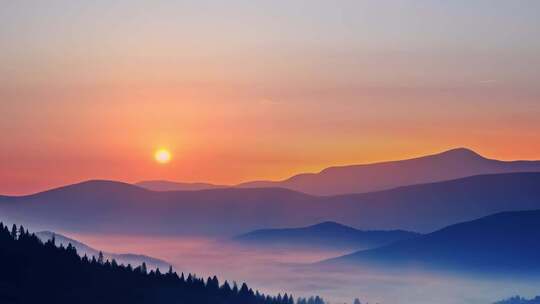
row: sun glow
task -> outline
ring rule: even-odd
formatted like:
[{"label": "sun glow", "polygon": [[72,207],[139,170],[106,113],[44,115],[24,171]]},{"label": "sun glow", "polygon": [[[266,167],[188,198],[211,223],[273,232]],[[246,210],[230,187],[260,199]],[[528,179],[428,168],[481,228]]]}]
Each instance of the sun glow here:
[{"label": "sun glow", "polygon": [[160,149],[155,152],[154,157],[157,162],[161,164],[165,164],[171,161],[171,153],[166,149]]}]

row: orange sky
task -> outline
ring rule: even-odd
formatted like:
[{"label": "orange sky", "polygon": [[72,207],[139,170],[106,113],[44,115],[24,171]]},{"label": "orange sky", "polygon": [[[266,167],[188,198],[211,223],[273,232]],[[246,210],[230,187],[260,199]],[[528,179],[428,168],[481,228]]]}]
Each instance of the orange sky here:
[{"label": "orange sky", "polygon": [[[114,5],[100,2],[59,1],[52,5],[17,0],[5,6],[0,14],[0,114],[0,194],[22,194],[92,178],[104,178],[132,182],[147,179],[164,179],[232,184],[252,179],[281,179],[300,172],[317,171],[328,166],[408,158],[462,146],[469,147],[486,156],[501,159],[540,159],[540,38],[540,26],[533,10],[510,2],[496,1],[488,8],[463,2],[414,4],[397,0],[394,6],[376,1],[343,1],[333,5],[320,1],[285,3],[232,1],[228,6],[198,2],[187,3],[117,1]],[[156,165],[152,156],[158,147],[170,148],[174,160],[167,165]]]},{"label": "orange sky", "polygon": [[[407,95],[400,95],[400,102],[389,101],[394,93],[368,93],[357,101],[334,102],[330,100],[304,101],[262,99],[254,102],[254,93],[240,89],[236,93],[222,89],[174,88],[127,88],[123,90],[62,91],[59,95],[44,91],[26,92],[17,107],[3,107],[9,118],[17,120],[3,135],[0,176],[2,193],[9,194],[25,193],[91,178],[105,178],[131,182],[147,179],[168,179],[180,181],[204,181],[229,184],[255,179],[281,179],[300,172],[317,171],[328,166],[399,159],[433,153],[459,146],[470,147],[486,156],[502,159],[540,159],[540,124],[537,118],[538,108],[499,111],[485,107],[485,101],[453,104],[454,97],[440,97],[439,102],[423,101],[431,97],[419,92],[416,100],[406,101]],[[157,165],[152,154],[159,147],[170,148],[174,158],[168,165]],[[363,96],[361,91],[354,96]]]}]

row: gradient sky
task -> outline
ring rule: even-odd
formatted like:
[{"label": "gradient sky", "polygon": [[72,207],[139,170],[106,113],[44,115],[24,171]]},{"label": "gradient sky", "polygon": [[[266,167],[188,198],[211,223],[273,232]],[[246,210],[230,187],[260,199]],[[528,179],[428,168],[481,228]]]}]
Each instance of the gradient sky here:
[{"label": "gradient sky", "polygon": [[[298,172],[317,171],[328,166],[406,158],[464,145],[494,159],[540,159],[540,1],[228,1],[16,1],[1,1],[0,24],[0,194],[22,194],[92,178],[105,178],[131,182],[147,179],[233,183],[255,179],[281,179]],[[174,160],[168,165],[157,165],[151,156],[158,147],[170,148]]]}]

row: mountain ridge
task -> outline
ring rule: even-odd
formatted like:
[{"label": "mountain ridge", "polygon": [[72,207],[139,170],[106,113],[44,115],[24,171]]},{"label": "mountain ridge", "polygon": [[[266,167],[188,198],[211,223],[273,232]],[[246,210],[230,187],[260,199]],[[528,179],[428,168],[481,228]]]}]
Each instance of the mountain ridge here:
[{"label": "mountain ridge", "polygon": [[449,180],[476,175],[521,172],[540,172],[540,161],[527,161],[523,160],[511,161],[503,161],[486,158],[471,149],[463,148],[456,148],[434,154],[401,160],[378,162],[374,163],[328,167],[316,173],[306,173],[298,174],[280,181],[258,181],[242,183],[236,187],[262,187],[279,186],[314,195],[336,195],[350,193],[364,193],[392,189],[397,187]]},{"label": "mountain ridge", "polygon": [[135,234],[214,234],[224,236],[232,236],[256,229],[278,227],[301,227],[327,221],[333,221],[365,230],[388,230],[399,229],[426,233],[454,223],[471,219],[502,211],[532,209],[540,209],[540,173],[507,173],[474,176],[448,181],[408,186],[376,192],[330,196],[315,196],[281,188],[229,188],[193,191],[156,192],[123,183],[96,181],[77,184],[29,196],[11,197],[0,197],[0,211],[6,219],[14,222],[39,224],[39,230],[82,232],[90,230],[94,232],[127,232]]},{"label": "mountain ridge", "polygon": [[324,196],[354,193],[365,193],[391,189],[403,186],[443,181],[478,175],[490,174],[526,172],[540,172],[540,161],[528,160],[503,161],[484,157],[471,149],[460,147],[433,154],[398,160],[386,161],[363,164],[357,164],[337,166],[331,166],[314,173],[300,173],[282,180],[273,181],[267,180],[258,180],[245,182],[235,185],[216,185],[208,183],[182,183],[167,181],[144,181],[134,184],[145,188],[157,191],[214,189],[227,187],[246,188],[270,188],[274,187],[285,188],[313,195]]},{"label": "mountain ridge", "polygon": [[332,221],[327,221],[305,227],[289,228],[263,229],[256,230],[233,237],[234,241],[244,245],[251,245],[282,248],[287,247],[322,248],[329,249],[356,249],[356,250],[375,247],[401,240],[419,236],[421,234],[402,230],[361,230]]},{"label": "mountain ridge", "polygon": [[324,265],[374,265],[395,267],[412,265],[438,269],[448,269],[472,272],[480,271],[484,272],[535,273],[540,275],[540,263],[537,258],[540,254],[540,213],[540,209],[534,210],[500,212],[473,220],[450,225],[434,232],[411,239],[399,241],[391,244],[372,249],[359,251],[346,255],[320,262]]}]

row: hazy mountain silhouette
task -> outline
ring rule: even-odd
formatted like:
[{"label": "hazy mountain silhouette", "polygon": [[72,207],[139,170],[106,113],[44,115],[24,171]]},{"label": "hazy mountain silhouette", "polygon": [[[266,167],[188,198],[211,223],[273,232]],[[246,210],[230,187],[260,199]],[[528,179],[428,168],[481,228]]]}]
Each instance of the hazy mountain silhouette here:
[{"label": "hazy mountain silhouette", "polygon": [[[128,253],[122,254],[111,253],[103,251],[101,251],[105,259],[113,260],[114,259],[118,262],[123,264],[140,265],[145,262],[149,269],[154,269],[159,268],[163,270],[168,268],[171,264],[163,260],[144,255]],[[57,245],[62,245],[66,247],[70,244],[75,248],[81,257],[86,255],[90,258],[93,256],[98,258],[100,250],[95,249],[83,243],[54,232],[46,231],[36,232],[35,234],[41,241],[46,242],[54,237]]]},{"label": "hazy mountain silhouette", "polygon": [[186,183],[160,180],[139,182],[135,184],[150,190],[159,191],[176,191],[212,189],[229,187],[250,188],[285,188],[314,195],[333,195],[353,193],[363,193],[390,189],[402,186],[435,182],[449,180],[477,175],[522,172],[540,172],[540,161],[503,161],[488,159],[471,150],[464,148],[457,148],[437,154],[410,159],[367,164],[332,167],[327,168],[318,173],[302,173],[281,181],[253,181],[242,183],[238,185],[216,185],[208,183]]},{"label": "hazy mountain silhouette", "polygon": [[459,148],[432,155],[411,159],[368,164],[344,166],[326,168],[318,173],[311,173],[299,174],[282,181],[255,181],[241,184],[237,187],[281,187],[315,195],[331,195],[351,193],[361,193],[384,190],[402,186],[442,181],[476,175],[518,172],[540,172],[540,161],[499,161],[485,158],[470,149]]},{"label": "hazy mountain silhouette", "polygon": [[376,247],[397,241],[416,237],[421,234],[401,230],[381,231],[366,231],[360,230],[334,222],[329,221],[310,226],[298,228],[270,229],[261,229],[234,237],[234,241],[248,245],[265,246],[278,248],[291,247],[325,248],[330,249],[364,249]]},{"label": "hazy mountain silhouette", "polygon": [[525,211],[503,212],[471,221],[452,225],[440,230],[412,239],[401,241],[374,249],[366,250],[329,260],[322,264],[380,264],[394,267],[398,265],[409,265],[445,268],[475,272],[497,271],[507,273],[529,273],[540,274],[540,209],[531,211]]},{"label": "hazy mountain silhouette", "polygon": [[195,191],[154,192],[129,184],[107,181],[90,181],[59,188],[28,196],[12,197],[0,197],[0,212],[6,220],[31,225],[42,230],[109,232],[140,234],[214,234],[231,236],[257,229],[307,226],[326,221],[334,221],[362,229],[378,230],[399,229],[422,232],[429,232],[454,223],[473,219],[503,211],[540,209],[540,173],[514,173],[476,176],[456,180],[404,187],[372,193],[319,197],[279,188],[250,189],[231,188]]},{"label": "hazy mountain silhouette", "polygon": [[224,188],[229,186],[220,185],[216,185],[208,183],[191,183],[175,182],[163,180],[150,180],[148,181],[142,181],[134,184],[137,186],[139,186],[149,190],[158,191],[192,191],[210,189]]}]

